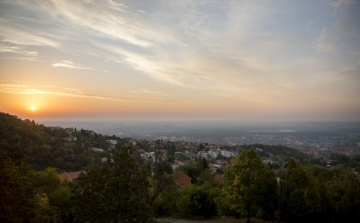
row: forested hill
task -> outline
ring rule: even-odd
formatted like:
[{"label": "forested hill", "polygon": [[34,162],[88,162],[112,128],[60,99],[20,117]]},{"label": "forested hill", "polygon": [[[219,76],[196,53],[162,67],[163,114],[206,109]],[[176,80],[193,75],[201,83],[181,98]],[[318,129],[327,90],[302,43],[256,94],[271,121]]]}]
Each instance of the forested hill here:
[{"label": "forested hill", "polygon": [[278,156],[285,160],[290,159],[288,158],[292,157],[298,160],[302,161],[306,160],[310,158],[308,155],[301,152],[296,149],[291,148],[286,146],[278,145],[270,145],[257,144],[253,144],[249,145],[242,146],[243,149],[259,148],[256,150],[260,157],[268,157],[271,155]]},{"label": "forested hill", "polygon": [[[47,127],[43,125],[38,125],[35,121],[23,120],[10,114],[0,113],[0,138],[1,148],[5,150],[12,159],[18,164],[22,162],[28,163],[33,168],[36,170],[44,170],[48,167],[56,167],[60,172],[65,171],[72,171],[84,169],[92,164],[100,163],[100,158],[106,155],[87,150],[85,143],[75,142],[70,142],[64,139],[66,137],[70,135],[64,129],[59,127]],[[96,139],[83,140],[89,146],[95,145],[99,143],[106,143],[106,139],[100,135],[97,135]],[[81,136],[86,139],[87,136]],[[79,130],[77,134],[81,134]]]},{"label": "forested hill", "polygon": [[[101,158],[107,155],[105,152],[95,152],[89,149],[94,147],[99,148],[108,148],[108,144],[106,140],[112,139],[117,141],[115,150],[119,148],[126,143],[128,139],[115,137],[105,136],[98,134],[89,135],[85,130],[74,131],[70,134],[78,139],[76,141],[70,142],[64,138],[69,136],[65,129],[58,127],[47,127],[43,125],[39,125],[35,122],[27,119],[23,120],[10,114],[0,113],[0,138],[1,146],[17,164],[24,162],[28,163],[34,169],[39,171],[44,170],[48,167],[55,167],[59,172],[68,171],[73,171],[85,169],[94,164],[100,164]],[[295,149],[279,145],[269,145],[255,144],[253,145],[243,145],[241,149],[259,148],[255,151],[262,157],[278,156],[281,160],[286,162],[291,157],[301,161],[309,159],[309,157]],[[234,148],[225,146],[224,149],[233,150]]]}]

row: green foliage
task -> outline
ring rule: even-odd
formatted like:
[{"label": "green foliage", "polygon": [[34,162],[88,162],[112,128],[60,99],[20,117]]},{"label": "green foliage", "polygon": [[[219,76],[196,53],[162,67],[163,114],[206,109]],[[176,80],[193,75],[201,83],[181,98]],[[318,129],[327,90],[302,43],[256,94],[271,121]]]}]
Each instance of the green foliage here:
[{"label": "green foliage", "polygon": [[196,169],[192,167],[188,169],[187,172],[186,172],[189,177],[191,177],[191,183],[193,184],[197,183],[197,178],[198,174],[196,170],[194,170]]},{"label": "green foliage", "polygon": [[206,183],[201,186],[191,185],[187,187],[180,188],[177,193],[176,205],[179,211],[184,214],[188,215],[194,218],[196,214],[197,215],[201,215],[206,218],[210,218],[211,216],[216,214],[216,204],[214,198],[218,196],[221,189],[208,183]]},{"label": "green foliage", "polygon": [[297,164],[293,158],[290,158],[288,162],[288,166],[286,179],[281,185],[281,206],[282,216],[281,216],[283,220],[292,221],[301,218],[305,215],[309,213],[309,207],[306,198],[306,193],[311,187],[311,180],[302,167],[298,167]]},{"label": "green foliage", "polygon": [[150,180],[150,184],[149,188],[145,192],[146,197],[146,201],[151,207],[158,196],[165,191],[171,191],[175,189],[176,187],[173,177],[170,174],[172,173],[172,169],[170,165],[165,162],[158,162],[160,163],[156,163],[156,166],[154,172],[154,178]]},{"label": "green foliage", "polygon": [[221,193],[217,199],[217,202],[219,206],[219,212],[223,214],[234,214],[246,216],[250,222],[250,217],[261,211],[263,215],[270,219],[274,218],[274,213],[276,209],[276,194],[277,186],[274,173],[267,171],[261,159],[257,154],[254,149],[243,151],[236,160],[234,160],[232,166],[225,171],[225,174],[223,180],[223,188]]},{"label": "green foliage", "polygon": [[133,149],[129,147],[123,147],[120,153],[115,153],[112,158],[113,162],[109,159],[100,167],[94,167],[85,175],[81,176],[74,188],[74,199],[73,208],[77,221],[82,222],[88,221],[95,222],[106,222],[110,221],[121,222],[140,222],[152,220],[152,211],[150,207],[146,202],[145,196],[146,192],[149,188],[148,173],[141,169],[132,156]]},{"label": "green foliage", "polygon": [[4,150],[0,149],[0,211],[0,222],[18,222],[29,221],[36,217],[36,205],[35,194],[31,179],[32,179],[32,173],[28,166],[22,164],[18,166],[14,163]]},{"label": "green foliage", "polygon": [[198,177],[198,184],[201,185],[205,183],[205,182],[209,182],[211,184],[215,184],[215,173],[212,173],[210,169],[208,168],[204,170]]},{"label": "green foliage", "polygon": [[347,170],[343,170],[339,175],[335,177],[334,183],[328,187],[328,197],[330,201],[331,205],[331,212],[332,216],[335,221],[351,221],[351,219],[358,219],[360,216],[360,184],[359,177],[353,172]]},{"label": "green foliage", "polygon": [[[264,151],[256,152],[248,146],[243,146],[244,151],[227,168],[221,184],[214,180],[214,175],[208,167],[206,159],[200,158],[194,163],[184,165],[178,168],[192,177],[192,186],[177,188],[171,178],[172,168],[168,163],[157,158],[155,162],[140,166],[141,160],[139,154],[134,154],[131,147],[117,147],[118,152],[100,167],[100,157],[105,157],[108,153],[96,153],[85,148],[94,146],[106,148],[108,138],[117,140],[119,145],[128,143],[128,138],[121,139],[115,136],[107,137],[100,135],[91,136],[82,129],[73,134],[78,138],[79,142],[69,142],[62,139],[69,135],[61,128],[54,128],[37,125],[34,121],[18,119],[8,114],[0,113],[0,222],[120,222],[141,222],[152,221],[153,214],[160,215],[194,216],[199,215],[210,217],[216,214],[241,216],[256,216],[266,220],[296,222],[349,222],[360,217],[360,156],[351,158],[340,155],[332,155],[336,162],[355,169],[355,171],[334,167],[325,169],[320,160],[311,159],[295,150],[282,146],[254,145]],[[66,181],[61,182],[57,172],[69,171],[83,169],[91,166],[93,168],[76,183]],[[270,159],[277,161],[288,160],[287,169],[278,168],[273,172],[274,166],[269,165],[266,169],[258,154],[262,155],[275,154]],[[169,150],[170,154],[175,152],[175,144],[157,141],[158,146],[163,145]],[[275,172],[280,179],[276,181]],[[145,144],[137,145],[146,148]],[[153,177],[149,175],[153,170]],[[169,158],[174,159],[174,155]]]},{"label": "green foliage", "polygon": [[242,146],[242,149],[247,150],[251,149],[252,148],[260,148],[264,151],[258,152],[260,157],[267,157],[271,156],[269,154],[281,156],[283,160],[287,160],[288,158],[292,157],[298,160],[305,160],[309,159],[309,156],[295,149],[288,147],[280,145],[270,145],[256,144],[252,144],[250,145],[246,145]]}]

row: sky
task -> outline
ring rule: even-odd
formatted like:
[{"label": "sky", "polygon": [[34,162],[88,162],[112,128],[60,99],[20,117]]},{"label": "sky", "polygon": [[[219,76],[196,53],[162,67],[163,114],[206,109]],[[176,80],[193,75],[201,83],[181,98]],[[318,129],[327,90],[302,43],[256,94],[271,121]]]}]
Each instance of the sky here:
[{"label": "sky", "polygon": [[222,1],[183,0],[179,1],[157,0],[147,1],[85,0],[0,0],[0,111],[31,119],[75,121],[94,120],[224,120],[251,121],[360,121],[360,0],[296,0],[247,0]]}]

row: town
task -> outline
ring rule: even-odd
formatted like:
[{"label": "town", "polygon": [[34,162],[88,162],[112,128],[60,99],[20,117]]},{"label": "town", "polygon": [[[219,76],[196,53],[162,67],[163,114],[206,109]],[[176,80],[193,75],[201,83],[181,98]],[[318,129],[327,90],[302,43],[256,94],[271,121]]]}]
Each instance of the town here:
[{"label": "town", "polygon": [[[232,133],[230,129],[226,131],[222,131],[218,128],[205,128],[199,129],[173,126],[167,124],[159,128],[154,127],[142,128],[137,127],[118,129],[107,129],[103,128],[97,130],[107,133],[119,131],[113,138],[120,136],[127,139],[129,143],[137,149],[143,159],[153,159],[155,162],[155,153],[161,152],[163,160],[167,160],[173,163],[173,167],[186,163],[192,162],[196,159],[200,157],[210,160],[223,160],[225,161],[237,156],[246,145],[257,145],[284,146],[292,148],[307,155],[311,158],[320,160],[325,165],[336,165],[334,158],[334,154],[345,156],[350,159],[360,154],[360,133],[357,128],[353,129],[333,129],[329,131],[323,131],[315,129],[311,131],[282,130],[277,127],[260,131],[253,129],[258,131],[239,131],[237,128]],[[102,151],[111,152],[115,150],[118,141],[114,139],[107,141],[108,145],[101,148],[91,148],[95,151]],[[75,130],[75,127],[65,128],[69,134],[70,141]],[[281,160],[270,154],[264,157],[265,162],[271,156],[273,162]],[[84,130],[92,135],[97,134],[92,130]]]}]

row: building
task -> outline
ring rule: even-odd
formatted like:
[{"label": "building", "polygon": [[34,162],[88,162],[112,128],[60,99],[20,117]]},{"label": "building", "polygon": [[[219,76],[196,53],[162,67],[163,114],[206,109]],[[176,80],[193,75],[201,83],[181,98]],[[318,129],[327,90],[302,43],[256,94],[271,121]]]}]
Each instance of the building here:
[{"label": "building", "polygon": [[191,185],[191,177],[190,177],[186,174],[182,172],[180,172],[172,175],[174,179],[174,182],[178,185],[182,187],[184,186],[188,186]]},{"label": "building", "polygon": [[81,173],[86,174],[86,171],[82,170],[81,171],[71,172],[69,173],[65,172],[61,174],[59,174],[59,176],[62,181],[66,180],[70,180],[72,182],[76,182],[80,176]]},{"label": "building", "polygon": [[68,141],[75,141],[78,139],[76,137],[69,135],[71,136],[69,136],[65,138],[64,139]]},{"label": "building", "polygon": [[184,165],[184,163],[180,161],[176,161],[176,162],[172,164],[172,169],[174,170],[178,167]]},{"label": "building", "polygon": [[221,150],[221,155],[225,157],[230,158],[231,156],[231,152],[226,150]]},{"label": "building", "polygon": [[153,162],[155,162],[155,153],[153,152],[149,152],[151,153],[146,153],[144,154],[144,158],[147,160],[152,159]]}]

